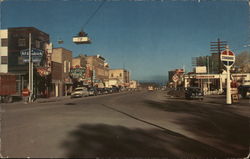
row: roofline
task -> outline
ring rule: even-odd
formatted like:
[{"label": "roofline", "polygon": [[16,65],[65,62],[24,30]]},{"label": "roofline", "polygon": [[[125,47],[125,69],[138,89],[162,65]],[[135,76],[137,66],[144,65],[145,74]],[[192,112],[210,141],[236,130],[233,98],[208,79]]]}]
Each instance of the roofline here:
[{"label": "roofline", "polygon": [[42,31],[35,27],[10,27],[6,29],[9,29],[7,30],[12,29],[31,29],[36,30],[45,34],[48,36],[49,36],[49,34],[43,31]]},{"label": "roofline", "polygon": [[53,48],[53,50],[56,49],[63,49],[69,51],[73,53],[72,51],[63,47],[55,47],[57,48]]},{"label": "roofline", "polygon": [[123,70],[127,71],[129,70],[125,69],[120,68],[122,69],[116,68],[118,69],[108,69],[111,70]]}]

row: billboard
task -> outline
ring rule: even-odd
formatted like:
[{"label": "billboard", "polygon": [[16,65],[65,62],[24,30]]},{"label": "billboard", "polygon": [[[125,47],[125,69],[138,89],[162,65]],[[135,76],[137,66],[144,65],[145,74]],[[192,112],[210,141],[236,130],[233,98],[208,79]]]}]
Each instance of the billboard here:
[{"label": "billboard", "polygon": [[[32,62],[36,63],[40,63],[44,54],[44,51],[39,49],[33,48],[32,47],[31,52]],[[25,63],[28,63],[29,61],[29,49],[23,49],[25,50],[21,50],[20,53],[23,59],[24,64]]]},{"label": "billboard", "polygon": [[76,79],[81,78],[85,78],[85,76],[86,68],[84,67],[77,67],[75,68],[71,68],[70,73],[70,75],[71,77]]},{"label": "billboard", "polygon": [[199,66],[195,67],[195,73],[207,73],[207,69],[206,66]]}]

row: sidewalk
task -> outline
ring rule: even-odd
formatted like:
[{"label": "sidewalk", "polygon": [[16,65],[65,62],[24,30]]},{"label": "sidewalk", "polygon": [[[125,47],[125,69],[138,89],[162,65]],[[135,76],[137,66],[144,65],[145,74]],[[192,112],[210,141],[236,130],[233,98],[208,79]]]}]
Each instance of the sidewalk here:
[{"label": "sidewalk", "polygon": [[[206,95],[208,96],[204,96],[204,102],[209,103],[223,104],[226,105],[226,96],[224,95]],[[238,103],[232,103],[232,105],[239,106],[250,106],[250,99],[246,99],[240,98]]]},{"label": "sidewalk", "polygon": [[[70,96],[59,96],[61,97],[56,97],[42,98],[38,98],[33,102],[32,103],[43,103],[54,102],[61,101],[66,99],[70,99]],[[19,104],[24,104],[24,103],[23,99],[19,98],[17,98],[19,99],[11,103],[0,103],[1,104],[13,105],[14,103],[14,105]],[[31,104],[31,103],[27,103],[30,104]]]},{"label": "sidewalk", "polygon": [[70,96],[61,96],[59,97],[42,98],[39,98],[34,101],[34,103],[44,103],[51,102],[55,102],[67,99],[70,99]]},{"label": "sidewalk", "polygon": [[226,102],[226,95],[206,95],[202,101],[194,100],[186,100],[181,91],[174,91],[172,90],[167,93],[167,94],[173,97],[174,97],[175,100],[183,100],[196,103],[203,104],[201,103],[207,104],[211,104],[225,107],[226,108],[232,109],[234,112],[238,112],[237,113],[247,117],[250,117],[250,98],[246,99],[240,98],[238,103],[232,103],[231,105],[227,105]]}]

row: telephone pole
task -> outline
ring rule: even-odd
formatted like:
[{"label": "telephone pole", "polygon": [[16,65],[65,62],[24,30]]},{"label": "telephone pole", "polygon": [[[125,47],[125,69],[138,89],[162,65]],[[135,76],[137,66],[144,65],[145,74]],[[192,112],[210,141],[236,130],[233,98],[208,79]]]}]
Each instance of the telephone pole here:
[{"label": "telephone pole", "polygon": [[217,57],[218,64],[217,69],[218,67],[217,73],[221,73],[222,67],[221,63],[220,56],[221,51],[225,50],[227,45],[227,41],[220,41],[219,37],[216,42],[210,42],[210,48],[211,54],[213,54],[217,55],[218,59]]}]

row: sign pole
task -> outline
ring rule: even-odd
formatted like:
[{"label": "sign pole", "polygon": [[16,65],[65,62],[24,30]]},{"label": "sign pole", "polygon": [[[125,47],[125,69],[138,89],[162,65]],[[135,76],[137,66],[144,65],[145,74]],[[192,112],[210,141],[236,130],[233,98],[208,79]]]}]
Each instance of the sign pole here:
[{"label": "sign pole", "polygon": [[34,90],[33,88],[34,86],[33,81],[34,83],[34,79],[33,66],[33,62],[31,58],[31,92],[30,90],[31,94],[30,92],[31,96],[31,100],[33,103],[33,98],[32,100],[33,96]]},{"label": "sign pole", "polygon": [[226,100],[226,104],[232,104],[231,96],[231,92],[230,77],[230,67],[227,66],[226,69],[227,67],[227,85]]},{"label": "sign pole", "polygon": [[32,75],[31,69],[32,65],[31,60],[31,33],[29,33],[29,83],[28,88],[30,92],[29,98],[29,102],[31,102],[31,96],[32,92],[31,94],[32,88],[32,80],[31,75],[32,77],[31,73]]},{"label": "sign pole", "polygon": [[235,54],[231,51],[229,49],[227,45],[226,50],[225,50],[221,52],[220,58],[226,68],[227,72],[227,85],[226,83],[227,88],[225,89],[227,89],[226,94],[226,104],[232,104],[231,94],[230,75],[230,69],[234,63],[235,61]]}]

